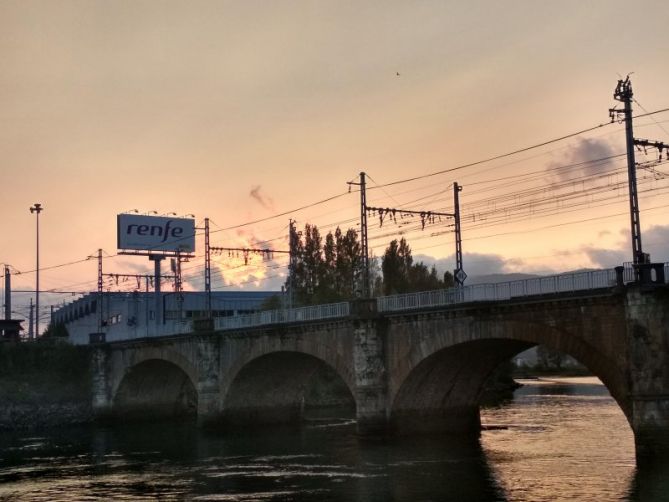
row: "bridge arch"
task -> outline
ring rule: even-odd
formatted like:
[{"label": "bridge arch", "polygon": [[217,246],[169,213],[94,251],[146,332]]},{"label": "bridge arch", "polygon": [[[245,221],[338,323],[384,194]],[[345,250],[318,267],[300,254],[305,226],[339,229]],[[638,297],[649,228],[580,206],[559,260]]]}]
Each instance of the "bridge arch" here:
[{"label": "bridge arch", "polygon": [[456,322],[447,327],[437,321],[442,330],[436,337],[430,321],[422,320],[430,336],[420,332],[414,335],[413,343],[405,344],[406,351],[394,360],[389,389],[389,417],[391,426],[398,431],[457,431],[476,430],[480,429],[479,400],[486,380],[500,364],[527,349],[540,344],[574,357],[603,382],[631,424],[632,409],[624,376],[624,370],[611,355],[590,343],[583,332],[583,325],[569,325],[558,322],[544,323],[530,320],[480,319],[469,318]]},{"label": "bridge arch", "polygon": [[307,352],[286,350],[268,352],[252,358],[246,359],[243,365],[239,364],[231,378],[226,380],[222,397],[223,408],[222,418],[225,423],[238,425],[298,422],[303,417],[307,395],[311,383],[311,379],[328,370],[338,381],[338,385],[349,391],[343,396],[348,405],[355,405],[349,376],[342,372],[343,361],[336,359],[334,366],[323,359]]},{"label": "bridge arch", "polygon": [[142,419],[165,418],[189,415],[196,416],[198,398],[197,385],[197,373],[194,366],[183,356],[164,349],[159,351],[148,349],[148,350],[132,352],[132,358],[122,357],[115,362],[122,370],[115,372],[118,376],[111,386],[111,413],[116,416],[132,419]]}]

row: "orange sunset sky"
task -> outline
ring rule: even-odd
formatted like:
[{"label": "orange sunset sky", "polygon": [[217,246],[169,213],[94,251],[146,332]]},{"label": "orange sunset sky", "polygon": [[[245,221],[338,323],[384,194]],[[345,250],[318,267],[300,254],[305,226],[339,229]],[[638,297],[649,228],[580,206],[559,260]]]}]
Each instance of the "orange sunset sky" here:
[{"label": "orange sunset sky", "polygon": [[[116,256],[116,214],[126,211],[195,214],[196,223],[212,218],[212,245],[286,248],[288,220],[319,225],[323,235],[337,226],[358,228],[359,194],[346,192],[361,170],[369,174],[369,205],[452,212],[452,183],[460,182],[465,269],[470,276],[500,272],[551,273],[587,267],[609,267],[631,260],[623,126],[617,123],[518,154],[448,172],[453,168],[508,153],[608,122],[617,80],[632,72],[636,115],[669,108],[669,2],[658,1],[411,1],[60,1],[0,0],[0,182],[2,189],[0,262],[12,265],[14,289],[29,290],[35,287],[35,217],[28,208],[37,201],[45,207],[40,217],[41,290],[95,291],[97,264],[85,258],[103,248],[105,273],[142,273],[151,269],[146,258]],[[657,151],[638,152],[641,219],[645,249],[655,261],[669,261],[669,165],[657,162]],[[454,246],[448,220],[420,229],[416,223],[399,226],[370,215],[370,248],[379,257],[390,239],[404,235],[418,258],[452,271]],[[246,267],[240,257],[218,255],[214,289],[280,289],[287,259],[277,254],[270,263],[255,257]],[[669,143],[669,111],[635,119],[635,136]],[[202,240],[198,237],[197,258],[184,265],[188,288],[202,288]],[[41,318],[52,305],[71,300],[72,295],[44,295]],[[17,316],[27,315],[28,292],[15,297]],[[130,290],[133,284],[109,284],[105,287]]]}]

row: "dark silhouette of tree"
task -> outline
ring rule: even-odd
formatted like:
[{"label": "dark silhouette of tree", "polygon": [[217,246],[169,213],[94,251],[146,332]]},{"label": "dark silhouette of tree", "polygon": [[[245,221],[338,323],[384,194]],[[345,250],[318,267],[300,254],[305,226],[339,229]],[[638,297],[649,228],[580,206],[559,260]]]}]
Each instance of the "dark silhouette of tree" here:
[{"label": "dark silhouette of tree", "polygon": [[392,240],[385,252],[382,260],[383,284],[383,293],[388,295],[448,288],[453,286],[453,275],[445,272],[443,279],[439,278],[435,266],[430,269],[424,264],[420,262],[414,264],[411,249],[403,237],[400,241]]},{"label": "dark silhouette of tree", "polygon": [[409,292],[409,276],[413,261],[411,250],[405,239],[403,238],[398,242],[395,238],[386,249],[382,259],[382,263],[381,267],[383,275],[383,291],[385,295],[404,293]]},{"label": "dark silhouette of tree", "polygon": [[560,371],[563,369],[563,365],[565,361],[565,355],[558,351],[543,345],[538,345],[537,350],[538,366],[544,370],[553,370]]},{"label": "dark silhouette of tree", "polygon": [[353,228],[343,233],[339,227],[334,233],[330,232],[326,235],[324,244],[317,226],[307,225],[302,233],[293,232],[291,239],[291,251],[295,261],[292,280],[289,276],[286,284],[287,288],[293,287],[293,297],[296,305],[307,305],[347,300],[355,297],[360,273],[360,245],[357,233]]},{"label": "dark silhouette of tree", "polygon": [[[319,304],[350,300],[359,296],[362,264],[360,243],[357,232],[352,228],[344,232],[338,227],[334,233],[329,232],[323,240],[317,226],[306,224],[303,233],[292,229],[290,246],[294,264],[291,277],[286,281],[286,287],[290,294],[291,287],[294,306]],[[452,287],[454,283],[452,274],[447,272],[440,278],[435,267],[428,268],[424,263],[420,262],[414,264],[411,249],[406,240],[392,240],[382,257],[379,277],[378,262],[375,258],[370,259],[370,279],[373,295],[393,294],[440,289]]]},{"label": "dark silhouette of tree", "polygon": [[46,329],[41,336],[44,338],[67,338],[69,335],[68,331],[65,325],[66,324],[62,322],[56,323],[50,322]]}]

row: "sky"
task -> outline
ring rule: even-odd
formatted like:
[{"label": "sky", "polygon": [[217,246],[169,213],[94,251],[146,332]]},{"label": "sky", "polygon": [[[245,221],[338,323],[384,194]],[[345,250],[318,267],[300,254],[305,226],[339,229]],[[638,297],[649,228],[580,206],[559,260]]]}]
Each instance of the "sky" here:
[{"label": "sky", "polygon": [[[630,3],[616,0],[566,1],[313,1],[64,1],[0,0],[0,184],[3,193],[0,262],[12,266],[14,289],[35,289],[36,217],[28,211],[35,202],[45,207],[40,216],[40,290],[95,291],[98,263],[86,258],[104,249],[104,273],[141,274],[150,270],[148,259],[116,255],[116,214],[124,212],[194,215],[199,227],[206,216],[212,223],[212,246],[286,248],[289,219],[317,225],[324,234],[338,226],[357,228],[360,212],[358,187],[346,184],[367,173],[369,206],[453,212],[452,183],[459,182],[465,268],[469,275],[516,272],[552,273],[591,267],[609,267],[631,260],[623,124],[608,122],[617,80],[631,74],[635,115],[669,108],[667,50],[668,4],[663,0]],[[668,166],[656,163],[657,151],[638,152],[641,219],[644,247],[655,261],[668,261]],[[454,238],[450,219],[425,226],[398,225],[370,214],[370,249],[378,257],[392,238],[406,237],[416,258],[453,270]],[[255,255],[246,266],[240,256],[215,256],[214,289],[278,289],[285,278],[285,255],[266,262]],[[634,119],[635,136],[669,143],[669,112]],[[185,265],[187,288],[202,288],[202,239],[196,257]],[[72,299],[72,295],[43,294],[41,318],[51,306]],[[570,138],[492,161],[459,168],[565,136]],[[21,293],[14,300],[16,313],[25,316],[29,293]],[[105,288],[131,290],[134,286],[106,278]]]}]

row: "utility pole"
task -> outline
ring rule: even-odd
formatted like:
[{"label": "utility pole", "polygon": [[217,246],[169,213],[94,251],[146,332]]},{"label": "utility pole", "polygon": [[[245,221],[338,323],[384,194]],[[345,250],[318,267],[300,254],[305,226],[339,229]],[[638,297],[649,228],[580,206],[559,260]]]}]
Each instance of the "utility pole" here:
[{"label": "utility pole", "polygon": [[35,308],[36,312],[35,319],[35,330],[34,334],[36,339],[39,335],[39,294],[40,290],[39,283],[39,271],[40,267],[39,256],[39,216],[40,212],[44,209],[40,203],[36,203],[29,208],[31,213],[36,213],[36,295]]},{"label": "utility pole", "polygon": [[5,285],[5,320],[11,320],[11,278],[9,266],[5,265],[4,269],[5,279],[4,283]]},{"label": "utility pole", "polygon": [[295,220],[289,218],[289,268],[288,289],[289,287],[288,296],[288,308],[293,308],[294,302],[295,275],[297,264],[297,253],[296,253],[299,237],[295,227]]},{"label": "utility pole", "polygon": [[468,275],[464,271],[463,267],[462,242],[460,216],[459,201],[459,192],[462,191],[462,187],[455,181],[453,185],[454,195],[454,209],[455,231],[455,245],[456,249],[455,253],[456,263],[456,268],[454,272],[454,281],[456,287],[462,287]]},{"label": "utility pole", "polygon": [[181,322],[182,321],[183,307],[182,280],[181,269],[181,254],[178,249],[176,253],[176,258],[173,259],[175,264],[174,272],[175,276],[175,292],[177,296],[178,312],[178,321]]},{"label": "utility pole", "polygon": [[33,340],[34,338],[34,330],[33,326],[34,312],[34,306],[32,298],[30,298],[29,313],[29,331],[28,336],[29,340]]},{"label": "utility pole", "polygon": [[649,263],[650,259],[649,255],[643,252],[641,235],[636,170],[635,147],[654,147],[658,149],[661,157],[663,149],[669,149],[667,145],[663,143],[634,138],[633,129],[632,104],[633,96],[632,85],[628,75],[625,80],[619,79],[614,93],[614,99],[624,104],[624,110],[608,109],[612,121],[622,115],[622,119],[625,123],[626,143],[628,170],[628,178],[632,248],[632,254],[636,281],[640,279],[639,265]]},{"label": "utility pole", "polygon": [[369,264],[368,241],[367,205],[366,200],[366,176],[365,172],[360,172],[360,192],[361,214],[361,247],[362,269],[362,298],[368,298],[370,294],[369,287]]},{"label": "utility pole", "polygon": [[149,334],[149,323],[150,319],[149,312],[149,287],[150,277],[147,273],[145,276],[145,317],[146,335],[148,338]]},{"label": "utility pole", "polygon": [[103,322],[104,319],[103,314],[103,280],[102,257],[102,249],[98,249],[97,259],[98,265],[98,280],[97,284],[98,290],[97,296],[98,300],[98,332],[102,332]]},{"label": "utility pole", "polygon": [[368,241],[368,232],[367,213],[368,209],[366,201],[366,176],[365,172],[359,172],[360,180],[358,183],[352,182],[348,182],[349,190],[351,185],[356,185],[360,187],[360,230],[361,252],[361,272],[362,276],[361,281],[361,297],[368,298],[370,293],[369,282],[369,264]]},{"label": "utility pole", "polygon": [[204,219],[205,225],[204,229],[205,233],[205,281],[206,303],[207,318],[211,320],[212,314],[212,305],[211,282],[211,265],[210,242],[209,217]]},{"label": "utility pole", "polygon": [[634,145],[632,113],[632,108],[631,104],[633,95],[632,86],[628,76],[625,80],[619,80],[614,93],[614,99],[621,101],[624,105],[624,110],[620,111],[613,109],[610,110],[610,114],[613,121],[614,115],[622,114],[625,124],[627,157],[628,169],[628,179],[632,248],[632,252],[634,266],[646,262],[646,258],[643,253],[642,247],[639,214],[638,195],[636,177],[636,167]]}]

